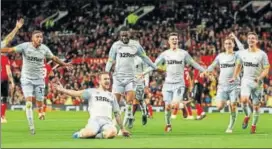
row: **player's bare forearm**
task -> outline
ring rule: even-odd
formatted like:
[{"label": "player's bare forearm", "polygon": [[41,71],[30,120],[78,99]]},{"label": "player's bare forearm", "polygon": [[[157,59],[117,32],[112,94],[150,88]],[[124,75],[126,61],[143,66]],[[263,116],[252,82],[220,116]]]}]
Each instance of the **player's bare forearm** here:
[{"label": "player's bare forearm", "polygon": [[260,80],[266,77],[267,75],[268,77],[269,71],[270,66],[269,68],[269,66],[264,69],[259,77]]},{"label": "player's bare forearm", "polygon": [[15,52],[15,48],[1,48],[1,53],[11,53]]},{"label": "player's bare forearm", "polygon": [[61,66],[66,66],[66,63],[59,59],[58,57],[54,56],[53,55],[52,60]]},{"label": "player's bare forearm", "polygon": [[19,29],[20,28],[16,27],[11,31],[13,32],[11,32],[5,37],[4,42],[5,40],[6,45],[12,40],[18,31]]},{"label": "player's bare forearm", "polygon": [[190,62],[191,67],[192,65],[193,67],[201,72],[204,72],[205,70],[205,69],[193,60]]},{"label": "player's bare forearm", "polygon": [[9,81],[13,84],[14,84],[14,80],[12,74],[10,67],[11,66],[6,66],[6,69]]},{"label": "player's bare forearm", "polygon": [[124,129],[121,118],[120,112],[114,112],[114,115],[117,123],[120,128],[120,129]]},{"label": "player's bare forearm", "polygon": [[241,71],[242,65],[240,64],[236,64],[234,72],[233,77],[234,78],[236,79],[240,73]]},{"label": "player's bare forearm", "polygon": [[65,94],[75,97],[81,97],[83,94],[84,90],[77,91],[73,90],[69,90],[64,88],[57,88],[58,91]]},{"label": "player's bare forearm", "polygon": [[106,72],[110,72],[113,62],[111,59],[109,59],[106,65],[105,70]]}]

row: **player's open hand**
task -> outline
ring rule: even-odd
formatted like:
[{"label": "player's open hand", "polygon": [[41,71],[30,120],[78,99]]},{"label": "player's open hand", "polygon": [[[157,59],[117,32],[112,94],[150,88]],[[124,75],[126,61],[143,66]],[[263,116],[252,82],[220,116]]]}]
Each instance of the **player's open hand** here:
[{"label": "player's open hand", "polygon": [[24,23],[24,19],[22,18],[18,20],[17,19],[16,28],[20,29],[23,25]]},{"label": "player's open hand", "polygon": [[122,129],[121,131],[123,136],[126,137],[130,137],[131,133],[130,135],[130,132],[125,129]]},{"label": "player's open hand", "polygon": [[136,74],[136,79],[139,80],[144,78],[144,75],[142,74],[138,74],[137,76]]},{"label": "player's open hand", "polygon": [[235,39],[236,36],[235,35],[232,31],[229,36],[229,38],[234,39]]},{"label": "player's open hand", "polygon": [[231,77],[233,78],[229,79],[229,82],[232,83],[235,81],[235,78]]}]

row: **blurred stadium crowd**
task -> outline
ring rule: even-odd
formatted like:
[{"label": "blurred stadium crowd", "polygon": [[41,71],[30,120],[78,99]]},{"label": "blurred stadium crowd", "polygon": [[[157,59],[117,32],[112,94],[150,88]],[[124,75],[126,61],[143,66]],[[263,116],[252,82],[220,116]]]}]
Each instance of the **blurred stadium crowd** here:
[{"label": "blurred stadium crowd", "polygon": [[[42,29],[44,32],[44,42],[51,50],[56,55],[63,59],[71,59],[74,66],[73,71],[69,72],[62,68],[54,69],[50,75],[49,87],[47,97],[47,104],[81,105],[82,101],[80,98],[72,98],[65,95],[59,94],[52,90],[51,85],[55,80],[60,80],[64,87],[77,90],[97,86],[98,82],[96,76],[97,72],[104,70],[109,50],[113,42],[118,39],[117,32],[118,27],[122,24],[127,16],[136,9],[146,5],[154,5],[155,9],[144,17],[138,20],[136,24],[130,25],[133,38],[138,40],[146,51],[147,55],[154,59],[163,51],[167,48],[167,41],[166,36],[169,31],[175,30],[179,32],[180,47],[188,51],[199,63],[204,63],[207,67],[216,55],[224,50],[222,43],[223,39],[233,31],[241,42],[246,45],[246,33],[249,31],[255,31],[259,36],[260,43],[259,44],[260,48],[268,53],[270,62],[272,62],[272,53],[271,26],[266,28],[266,24],[271,23],[272,12],[268,13],[264,11],[256,13],[250,8],[241,10],[241,7],[245,5],[247,1],[236,2],[224,1],[169,1],[147,1],[143,2],[127,1],[91,1],[83,0],[78,1],[74,0],[64,1],[55,0],[39,1],[10,1],[6,0],[2,1],[1,20],[1,32],[2,38],[10,32],[17,18],[23,17],[26,23],[9,46],[13,46],[30,40],[31,32],[35,29]],[[150,85],[145,90],[147,101],[155,106],[159,106],[163,105],[161,90],[164,77],[164,73],[158,72],[154,72],[150,77]],[[11,93],[10,104],[24,104],[24,100],[20,86],[20,74],[22,62],[22,57],[18,54],[13,54],[8,56],[10,57],[13,74],[16,85],[15,93]],[[217,71],[214,71],[215,77],[205,78],[205,87],[203,95],[203,104],[210,106],[214,105],[214,98],[216,94]],[[265,80],[263,106],[272,106],[272,70],[269,76]],[[57,12],[69,12],[66,16],[54,23],[49,20],[41,25],[41,23],[44,19]],[[236,11],[238,13],[237,17],[233,18]],[[51,68],[57,64],[50,63]]]}]

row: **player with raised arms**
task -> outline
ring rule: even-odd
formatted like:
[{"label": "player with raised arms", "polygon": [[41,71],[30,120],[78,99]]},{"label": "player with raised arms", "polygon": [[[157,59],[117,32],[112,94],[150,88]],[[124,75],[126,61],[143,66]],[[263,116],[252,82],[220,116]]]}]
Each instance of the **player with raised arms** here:
[{"label": "player with raised arms", "polygon": [[34,121],[33,114],[32,104],[32,100],[35,96],[37,103],[38,108],[43,108],[44,93],[45,87],[45,83],[43,74],[44,62],[46,58],[51,59],[55,62],[70,69],[71,68],[71,64],[65,63],[61,61],[58,57],[54,56],[50,50],[46,45],[42,44],[43,40],[43,34],[40,30],[36,30],[32,32],[31,42],[25,42],[14,47],[8,48],[2,48],[1,51],[3,53],[22,53],[23,58],[23,62],[21,76],[21,84],[24,96],[26,100],[26,115],[28,122],[31,134],[34,135],[35,133]]},{"label": "player with raised arms", "polygon": [[143,61],[153,68],[156,69],[156,67],[152,62],[145,52],[141,45],[140,45],[138,41],[130,39],[130,33],[128,28],[123,26],[120,30],[120,40],[113,43],[113,44],[110,50],[109,55],[108,61],[106,65],[105,71],[110,72],[113,62],[115,62],[115,67],[113,75],[113,83],[112,90],[115,94],[118,101],[120,103],[121,95],[125,93],[127,102],[126,103],[126,108],[124,120],[124,124],[128,124],[129,129],[133,127],[134,115],[133,117],[132,107],[133,101],[135,98],[135,86],[136,88],[135,79],[135,64],[134,60],[135,56],[139,56]]},{"label": "player with raised arms", "polygon": [[263,79],[268,75],[270,66],[267,55],[265,52],[258,48],[257,44],[258,42],[258,38],[257,34],[253,32],[248,32],[247,37],[248,49],[239,52],[234,73],[232,79],[231,77],[230,82],[234,82],[237,78],[243,66],[243,75],[241,81],[241,101],[244,111],[246,115],[243,122],[242,126],[243,130],[247,128],[250,117],[251,111],[248,107],[250,97],[252,98],[253,108],[253,119],[250,133],[251,132],[252,134],[256,133],[256,125],[258,121],[260,113],[259,111],[260,107],[260,100],[263,88]]},{"label": "player with raised arms", "polygon": [[73,138],[90,138],[105,139],[114,138],[117,134],[117,130],[115,126],[112,121],[112,115],[114,114],[116,121],[119,126],[123,136],[129,136],[130,134],[124,127],[122,124],[119,105],[115,96],[113,93],[109,92],[109,90],[111,83],[109,73],[105,72],[102,72],[98,75],[99,79],[99,88],[91,88],[77,91],[73,90],[69,90],[62,87],[62,85],[54,85],[59,92],[75,97],[82,97],[83,99],[88,101],[88,109],[90,116],[89,120],[87,125],[79,131],[73,134]]},{"label": "player with raised arms", "polygon": [[[10,66],[10,62],[7,56],[2,53],[1,54],[1,101],[2,99],[1,106],[1,123],[7,123],[6,117],[5,113],[6,113],[7,104],[7,100],[9,91],[9,83],[10,81],[12,91],[14,88],[15,87],[13,78]],[[5,37],[3,41],[1,41],[1,48],[5,48],[14,37],[18,31],[23,25],[24,24],[24,20],[22,19],[18,19],[15,28]]]},{"label": "player with raised arms", "polygon": [[[160,56],[156,59],[155,64],[157,66],[164,62],[165,62],[166,66],[166,76],[162,91],[163,93],[163,99],[165,103],[165,124],[166,122],[165,131],[169,133],[172,129],[171,122],[171,109],[178,108],[180,103],[183,98],[185,88],[184,77],[184,71],[185,63],[192,65],[195,68],[202,72],[204,72],[200,75],[204,74],[205,69],[195,62],[192,58],[188,53],[187,51],[178,48],[179,44],[178,39],[178,33],[174,32],[173,32],[168,35],[168,42],[171,48],[167,50],[160,54]],[[142,77],[147,73],[148,73],[153,70],[150,66],[139,76],[137,77]]]},{"label": "player with raised arms", "polygon": [[237,77],[233,82],[229,82],[233,75],[235,67],[235,64],[237,57],[238,52],[235,53],[233,49],[234,49],[235,44],[232,38],[230,37],[229,37],[224,40],[224,44],[225,52],[223,52],[216,56],[215,60],[212,63],[207,69],[208,73],[209,72],[213,71],[214,68],[219,65],[220,71],[218,82],[216,100],[216,105],[218,109],[218,110],[222,110],[225,106],[227,104],[227,100],[231,101],[230,102],[230,121],[226,131],[226,133],[232,133],[234,125],[236,120],[237,114],[237,107],[238,91],[237,89],[240,84],[240,79]]}]

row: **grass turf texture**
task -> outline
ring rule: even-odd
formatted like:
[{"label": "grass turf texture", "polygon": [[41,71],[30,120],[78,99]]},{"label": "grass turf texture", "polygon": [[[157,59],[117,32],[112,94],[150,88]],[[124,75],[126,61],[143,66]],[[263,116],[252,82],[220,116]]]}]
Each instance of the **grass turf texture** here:
[{"label": "grass turf texture", "polygon": [[154,118],[148,121],[147,126],[141,126],[141,116],[140,112],[136,112],[136,119],[134,127],[131,131],[133,135],[129,138],[118,137],[114,139],[106,140],[82,139],[72,139],[72,133],[85,126],[87,122],[88,116],[88,112],[71,112],[57,111],[47,113],[45,121],[38,120],[36,111],[35,116],[36,135],[34,136],[30,135],[24,111],[7,111],[8,123],[2,125],[2,131],[1,144],[2,148],[83,148],[126,148],[130,147],[137,148],[146,148],[151,147],[155,148],[192,147],[200,147],[217,148],[222,147],[226,148],[237,147],[248,147],[256,148],[267,147],[272,147],[272,115],[266,114],[261,114],[257,128],[257,133],[252,135],[250,132],[250,126],[244,131],[241,126],[244,115],[245,114],[239,113],[233,134],[226,134],[225,130],[228,124],[229,118],[229,113],[218,113],[208,114],[206,118],[200,121],[183,119],[179,116],[177,119],[172,121],[173,131],[170,133],[164,133],[164,113],[154,113]]}]

